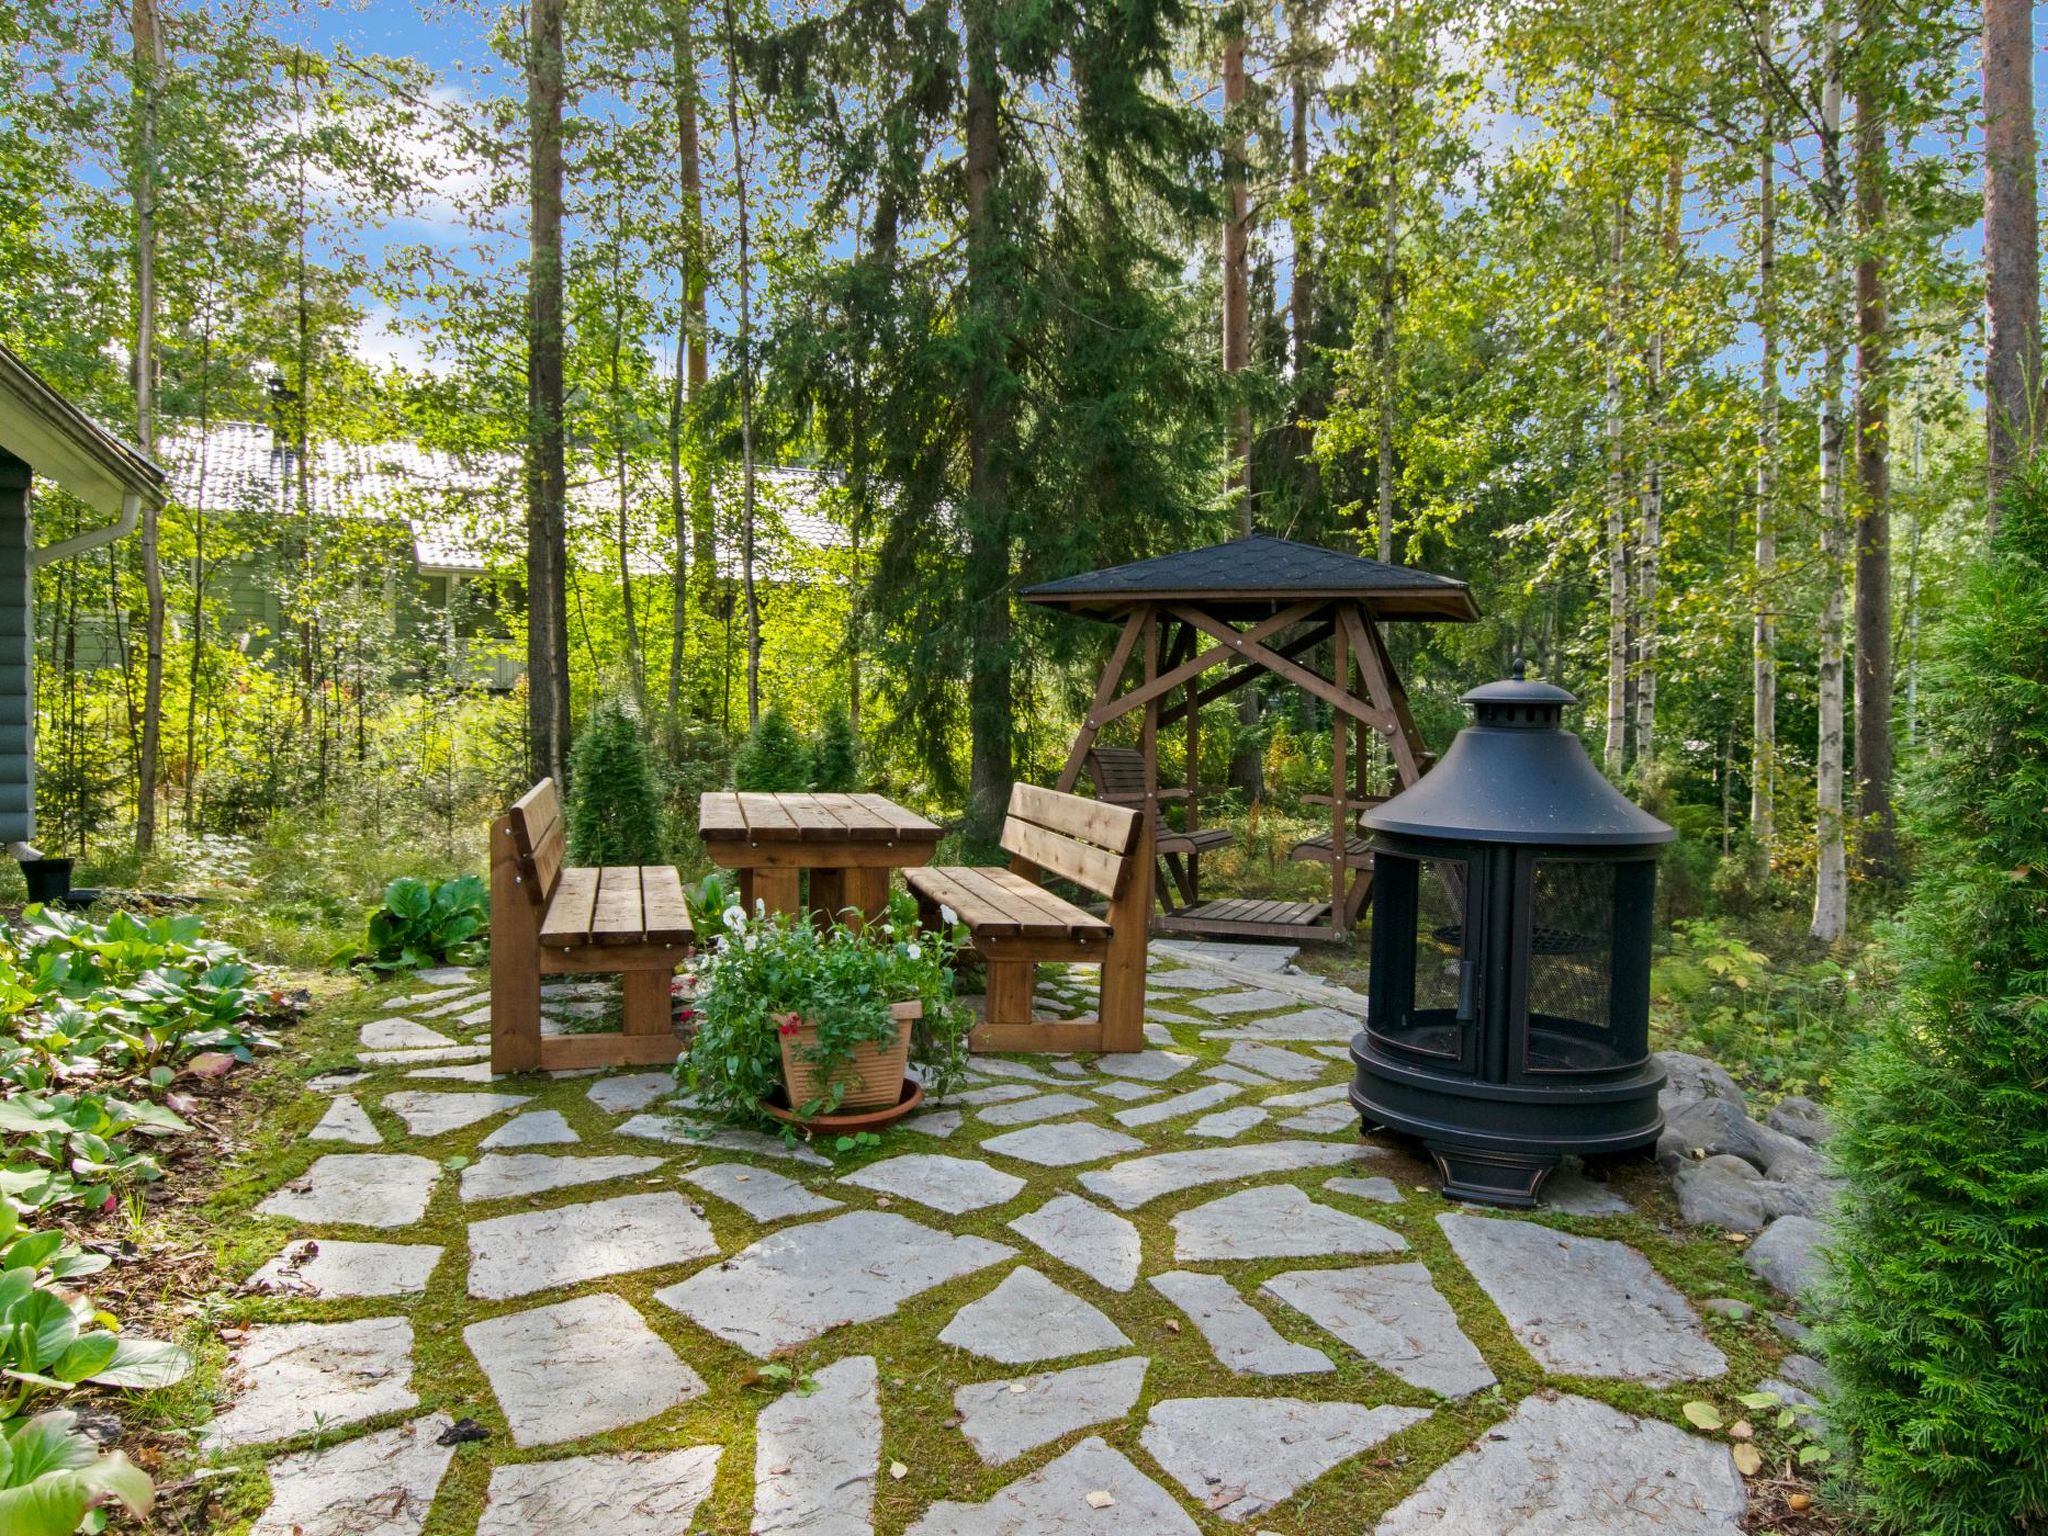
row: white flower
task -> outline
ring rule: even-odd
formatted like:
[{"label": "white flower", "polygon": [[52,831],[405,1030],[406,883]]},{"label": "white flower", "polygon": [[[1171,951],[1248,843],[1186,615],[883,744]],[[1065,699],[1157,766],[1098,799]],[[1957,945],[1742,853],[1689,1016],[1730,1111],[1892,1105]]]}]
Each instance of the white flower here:
[{"label": "white flower", "polygon": [[721,915],[721,920],[727,927],[742,930],[746,927],[746,915],[742,907],[736,903],[724,909]]},{"label": "white flower", "polygon": [[919,944],[913,942],[906,946],[906,953],[909,959],[915,961],[921,959],[922,952]]},{"label": "white flower", "polygon": [[759,934],[749,933],[744,938],[744,948],[750,952],[758,948]]},{"label": "white flower", "polygon": [[939,910],[942,921],[949,929],[958,924],[958,918],[956,912],[948,905],[942,903]]},{"label": "white flower", "polygon": [[766,914],[765,898],[757,897],[755,903],[756,916],[765,920]]}]

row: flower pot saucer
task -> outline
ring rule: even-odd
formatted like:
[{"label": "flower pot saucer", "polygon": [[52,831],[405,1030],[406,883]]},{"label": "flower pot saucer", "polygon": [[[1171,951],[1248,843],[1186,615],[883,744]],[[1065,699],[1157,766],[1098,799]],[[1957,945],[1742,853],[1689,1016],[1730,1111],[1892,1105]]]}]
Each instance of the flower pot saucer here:
[{"label": "flower pot saucer", "polygon": [[820,1115],[807,1120],[801,1119],[782,1101],[782,1092],[762,1105],[767,1113],[781,1121],[817,1132],[853,1133],[883,1127],[905,1117],[923,1104],[924,1086],[914,1078],[905,1076],[898,1102],[890,1106],[831,1115]]}]

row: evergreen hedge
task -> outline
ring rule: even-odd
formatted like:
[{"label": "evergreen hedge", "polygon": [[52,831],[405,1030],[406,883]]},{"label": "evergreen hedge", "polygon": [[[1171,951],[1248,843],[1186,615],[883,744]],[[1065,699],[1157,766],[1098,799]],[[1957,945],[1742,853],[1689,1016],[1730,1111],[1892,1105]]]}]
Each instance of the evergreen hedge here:
[{"label": "evergreen hedge", "polygon": [[733,784],[736,790],[758,792],[800,792],[809,788],[811,775],[810,752],[779,705],[770,705],[764,709],[736,757],[733,766]]},{"label": "evergreen hedge", "polygon": [[858,753],[847,705],[836,701],[826,708],[812,754],[812,780],[816,790],[830,792],[850,792],[859,790]]},{"label": "evergreen hedge", "polygon": [[1886,941],[1900,978],[1882,1019],[1847,1075],[1832,1149],[1849,1181],[1838,1211],[1822,1342],[1838,1389],[1829,1413],[1861,1511],[1887,1530],[1953,1536],[2048,1532],[2048,479],[2037,470],[2008,489],[1997,531],[1942,628],[1928,681],[1925,750],[1906,795],[1921,871],[1910,901]]},{"label": "evergreen hedge", "polygon": [[663,845],[660,797],[637,715],[620,699],[607,699],[597,706],[576,742],[571,756],[567,851],[569,863],[585,866],[658,864],[667,862]]}]

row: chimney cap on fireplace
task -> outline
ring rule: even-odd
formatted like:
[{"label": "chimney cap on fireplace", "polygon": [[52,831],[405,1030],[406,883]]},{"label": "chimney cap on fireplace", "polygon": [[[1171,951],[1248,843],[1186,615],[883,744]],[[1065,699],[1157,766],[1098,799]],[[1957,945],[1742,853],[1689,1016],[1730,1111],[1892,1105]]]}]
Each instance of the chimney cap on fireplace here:
[{"label": "chimney cap on fireplace", "polygon": [[1476,722],[1462,730],[1439,762],[1411,787],[1364,814],[1360,824],[1370,832],[1447,842],[1508,843],[1550,848],[1649,849],[1674,840],[1675,829],[1635,805],[1598,772],[1578,736],[1562,727],[1562,711],[1576,696],[1554,685],[1517,678],[1482,685],[1462,697],[1475,710]]}]

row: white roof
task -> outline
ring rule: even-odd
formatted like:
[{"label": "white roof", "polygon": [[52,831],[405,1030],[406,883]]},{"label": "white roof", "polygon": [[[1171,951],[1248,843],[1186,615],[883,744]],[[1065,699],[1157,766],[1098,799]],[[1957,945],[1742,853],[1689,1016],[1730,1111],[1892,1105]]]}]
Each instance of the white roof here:
[{"label": "white roof", "polygon": [[[494,450],[460,453],[401,440],[364,444],[321,440],[312,445],[306,493],[314,516],[405,521],[411,532],[415,563],[425,573],[475,575],[524,563],[524,463],[516,453]],[[298,515],[298,458],[264,425],[239,421],[218,423],[203,433],[192,422],[168,424],[160,445],[172,499],[213,512],[235,510]],[[756,469],[757,573],[769,580],[798,575],[808,557],[849,544],[839,477],[816,469],[765,467]],[[584,569],[607,569],[616,563],[619,487],[608,467],[583,460],[571,465],[569,536],[573,559]],[[630,468],[625,500],[629,567],[638,575],[667,575],[674,547],[666,467]],[[714,475],[713,496],[721,574],[738,578],[739,473],[734,469]]]}]

